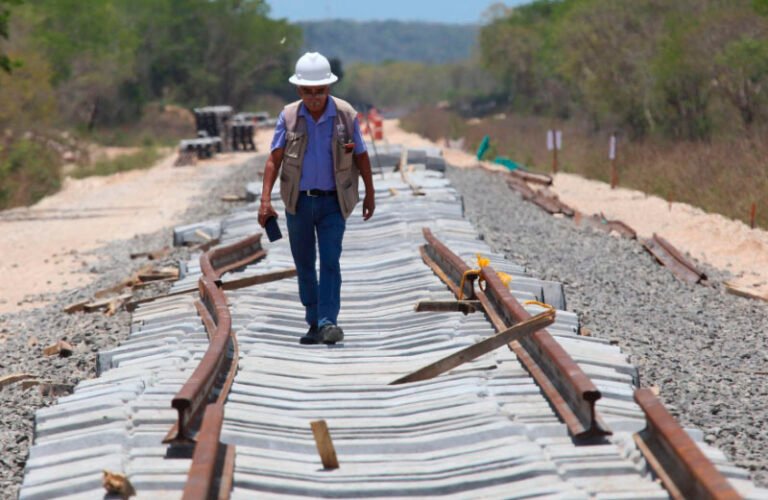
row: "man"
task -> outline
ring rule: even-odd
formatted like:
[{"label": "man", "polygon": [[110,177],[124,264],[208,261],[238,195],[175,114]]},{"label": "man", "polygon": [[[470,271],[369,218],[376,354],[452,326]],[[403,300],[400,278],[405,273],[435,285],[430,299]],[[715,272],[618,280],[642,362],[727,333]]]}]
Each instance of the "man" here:
[{"label": "man", "polygon": [[[370,162],[355,111],[347,102],[329,95],[330,85],[339,79],[331,71],[329,61],[319,53],[306,53],[296,62],[295,73],[288,81],[296,86],[301,99],[286,106],[279,116],[271,146],[271,152],[266,162],[258,220],[262,228],[268,219],[277,215],[271,204],[271,192],[280,171],[280,195],[285,205],[289,241],[298,277],[300,299],[306,310],[305,317],[310,329],[300,340],[300,344],[335,343],[343,339],[343,332],[337,323],[340,301],[341,276],[339,263],[346,220],[359,200],[357,176],[362,175],[365,188],[362,216],[365,221],[373,215],[375,207],[374,191]],[[319,284],[316,271],[316,244],[319,251],[320,265]]]}]

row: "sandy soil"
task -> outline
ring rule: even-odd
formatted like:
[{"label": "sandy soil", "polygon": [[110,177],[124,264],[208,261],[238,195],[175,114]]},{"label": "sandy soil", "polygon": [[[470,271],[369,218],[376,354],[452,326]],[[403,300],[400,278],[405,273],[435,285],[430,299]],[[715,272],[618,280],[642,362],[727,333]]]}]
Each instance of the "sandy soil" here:
[{"label": "sandy soil", "polygon": [[[94,258],[90,252],[109,241],[130,238],[137,234],[152,232],[179,222],[179,217],[210,180],[221,174],[223,169],[239,164],[251,156],[243,154],[227,154],[193,167],[177,168],[172,167],[175,155],[164,158],[151,169],[77,180],[67,179],[62,190],[31,207],[0,212],[0,256],[0,272],[12,279],[0,281],[0,314],[40,305],[43,298],[34,296],[84,286],[95,277],[89,271]],[[732,282],[768,298],[768,232],[750,229],[742,223],[680,203],[673,203],[671,209],[665,200],[627,189],[610,190],[606,184],[567,174],[558,174],[552,189],[564,202],[585,213],[604,213],[608,218],[621,220],[633,227],[641,236],[649,236],[654,232],[662,235],[683,251],[715,267],[729,271],[736,277]],[[398,120],[386,120],[384,126],[386,142],[414,147],[445,146],[399,129]],[[461,167],[474,167],[479,164],[473,155],[459,150],[445,148],[444,155],[449,164]],[[259,151],[267,151],[272,130],[259,130],[256,139]],[[504,169],[484,161],[486,167]]]},{"label": "sandy soil", "polygon": [[[204,191],[208,182],[228,169],[251,158],[253,154],[224,154],[191,167],[174,168],[175,153],[164,158],[150,169],[120,173],[106,177],[94,177],[77,180],[67,178],[61,191],[42,200],[32,207],[0,211],[0,230],[4,236],[0,240],[0,272],[11,279],[0,280],[0,314],[38,306],[44,298],[35,295],[53,293],[86,285],[96,276],[88,271],[95,258],[91,251],[110,241],[130,238],[135,235],[152,232],[179,223],[179,218],[195,197]],[[261,131],[256,138],[258,150],[265,151],[272,132]]]},{"label": "sandy soil", "polygon": [[[621,220],[636,230],[640,237],[649,237],[656,233],[665,238],[682,251],[716,268],[730,272],[734,277],[729,283],[768,299],[768,232],[757,229],[751,229],[743,223],[681,203],[668,204],[666,200],[634,190],[619,188],[612,191],[608,184],[583,178],[572,174],[556,174],[552,190],[566,204],[587,214],[603,213],[607,218]],[[394,144],[402,144],[414,147],[435,146],[444,147],[415,134],[411,134],[400,129],[398,120],[386,120],[384,126],[385,139]],[[447,163],[461,167],[476,167],[479,163],[473,155],[463,151],[452,149],[443,149]],[[504,170],[488,162],[482,162],[485,167]]]}]

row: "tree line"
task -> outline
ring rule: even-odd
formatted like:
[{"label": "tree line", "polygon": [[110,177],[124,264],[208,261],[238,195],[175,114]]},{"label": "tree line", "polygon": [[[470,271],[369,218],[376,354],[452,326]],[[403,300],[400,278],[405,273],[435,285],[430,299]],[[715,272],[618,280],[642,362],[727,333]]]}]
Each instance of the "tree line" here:
[{"label": "tree line", "polygon": [[479,29],[479,25],[452,25],[414,21],[408,22],[391,20],[363,22],[337,19],[335,20],[298,22],[304,34],[304,50],[321,52],[328,57],[340,58],[345,64],[358,63],[382,63],[388,61],[417,62],[433,64],[454,63],[471,57]]},{"label": "tree line", "polygon": [[498,4],[489,13],[490,20],[481,30],[479,41],[482,64],[495,78],[515,110],[564,118],[577,114],[588,115],[596,128],[621,127],[637,138],[657,133],[674,139],[695,140],[707,139],[715,132],[739,122],[746,129],[768,117],[768,0],[538,0],[510,10]]},{"label": "tree line", "polygon": [[6,39],[0,50],[0,63],[5,71],[0,77],[0,128],[25,129],[34,121],[57,121],[91,129],[136,120],[147,102],[164,102],[190,106],[223,102],[241,108],[258,94],[285,92],[284,80],[289,74],[302,41],[301,29],[282,20],[269,19],[269,6],[261,0],[54,0],[0,0],[0,40]]}]

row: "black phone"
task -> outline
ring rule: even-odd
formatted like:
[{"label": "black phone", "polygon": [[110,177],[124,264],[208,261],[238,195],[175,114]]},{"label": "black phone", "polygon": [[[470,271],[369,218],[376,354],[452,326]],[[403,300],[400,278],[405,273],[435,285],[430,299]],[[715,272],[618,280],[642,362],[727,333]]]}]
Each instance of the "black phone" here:
[{"label": "black phone", "polygon": [[282,238],[282,234],[279,227],[277,223],[277,219],[274,215],[266,221],[265,227],[268,238],[271,243]]}]

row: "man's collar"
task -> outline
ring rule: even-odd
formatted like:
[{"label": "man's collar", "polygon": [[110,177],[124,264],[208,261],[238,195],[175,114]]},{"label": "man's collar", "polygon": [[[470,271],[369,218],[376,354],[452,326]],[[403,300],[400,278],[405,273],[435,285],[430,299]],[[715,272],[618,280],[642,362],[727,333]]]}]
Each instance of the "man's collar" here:
[{"label": "man's collar", "polygon": [[[327,103],[324,111],[317,123],[320,123],[327,119],[337,116],[337,108],[333,99],[329,93],[327,100]],[[312,119],[311,115],[302,102],[299,107],[299,114],[303,116],[307,119]]]}]

